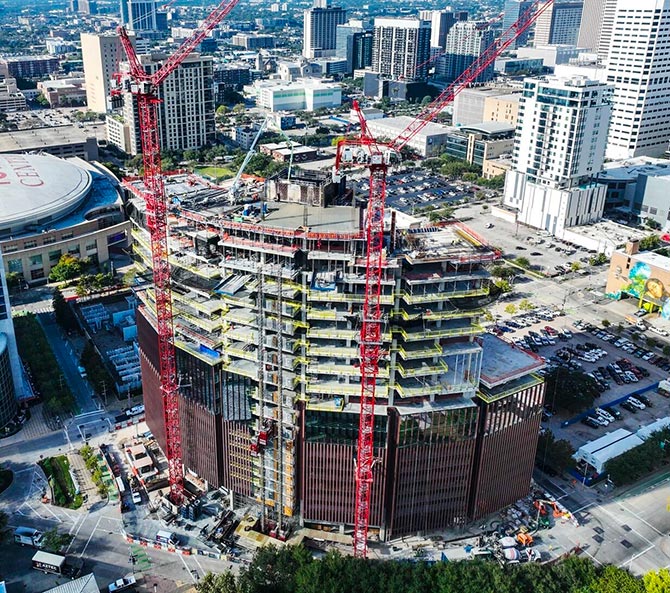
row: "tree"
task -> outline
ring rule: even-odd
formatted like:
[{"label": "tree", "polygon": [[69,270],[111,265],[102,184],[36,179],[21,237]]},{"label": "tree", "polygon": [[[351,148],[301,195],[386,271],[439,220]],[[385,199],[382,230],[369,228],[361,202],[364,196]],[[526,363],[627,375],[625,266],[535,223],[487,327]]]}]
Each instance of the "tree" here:
[{"label": "tree", "polygon": [[517,306],[515,304],[511,303],[510,303],[504,309],[507,314],[512,315],[516,314],[517,310]]},{"label": "tree", "polygon": [[60,258],[58,263],[52,268],[49,277],[49,281],[54,282],[63,282],[75,278],[81,274],[83,266],[80,259],[69,254],[63,254]]},{"label": "tree", "polygon": [[6,279],[8,287],[10,290],[19,286],[20,286],[22,275],[16,272],[10,272],[6,274]]},{"label": "tree", "polygon": [[9,522],[9,518],[6,512],[0,510],[0,543],[6,539],[10,532],[7,528],[8,522]]},{"label": "tree", "polygon": [[45,551],[56,553],[60,552],[62,548],[69,544],[73,537],[71,534],[62,534],[55,528],[53,528],[44,532],[43,537],[44,547]]},{"label": "tree", "polygon": [[536,457],[537,464],[540,469],[551,468],[560,473],[574,465],[574,460],[572,456],[575,451],[571,443],[565,439],[556,440],[552,431],[548,430],[539,436]]},{"label": "tree", "polygon": [[582,372],[569,369],[561,366],[550,371],[545,375],[546,391],[545,400],[551,403],[554,407],[575,413],[591,407],[595,399],[599,394],[595,380]]},{"label": "tree", "polygon": [[491,275],[495,277],[500,278],[507,280],[511,280],[517,275],[518,271],[511,267],[499,265],[495,265],[490,269]]},{"label": "tree", "polygon": [[52,304],[57,322],[61,327],[67,331],[74,331],[78,329],[78,324],[75,315],[59,289],[55,289],[53,293]]},{"label": "tree", "polygon": [[518,266],[525,269],[529,269],[531,265],[529,260],[525,257],[519,257],[514,260],[514,263]]},{"label": "tree", "polygon": [[196,590],[200,593],[238,593],[240,590],[236,582],[235,576],[229,572],[218,574],[208,573],[196,584]]},{"label": "tree", "polygon": [[626,570],[611,565],[607,565],[597,579],[591,586],[592,593],[644,593],[644,585],[643,581],[632,575]]},{"label": "tree", "polygon": [[220,105],[216,110],[216,115],[219,116],[224,116],[229,113],[230,109],[225,105]]},{"label": "tree", "polygon": [[489,322],[495,321],[493,315],[489,309],[486,309],[484,312],[484,319]]},{"label": "tree", "polygon": [[246,107],[244,103],[236,103],[233,108],[233,112],[235,115],[239,115],[245,113]]},{"label": "tree", "polygon": [[601,323],[604,328],[606,328],[610,327],[611,324],[609,320],[605,319],[603,319]]},{"label": "tree", "polygon": [[667,344],[663,346],[663,350],[662,351],[665,356],[670,356],[670,345],[667,345]]},{"label": "tree", "polygon": [[501,293],[508,293],[512,291],[512,287],[510,283],[506,280],[501,279],[497,279],[494,281],[494,285],[499,289]]},{"label": "tree", "polygon": [[643,238],[639,242],[639,247],[640,251],[646,251],[653,250],[661,246],[661,238],[657,235],[653,234]]},{"label": "tree", "polygon": [[571,271],[575,272],[581,269],[582,268],[581,263],[576,261],[571,263],[570,268]]},{"label": "tree", "polygon": [[644,584],[646,593],[667,593],[670,589],[670,572],[666,567],[657,571],[652,571],[644,575]]},{"label": "tree", "polygon": [[522,300],[519,304],[519,309],[526,312],[532,311],[535,307],[535,306],[532,302],[527,299],[522,299]]}]

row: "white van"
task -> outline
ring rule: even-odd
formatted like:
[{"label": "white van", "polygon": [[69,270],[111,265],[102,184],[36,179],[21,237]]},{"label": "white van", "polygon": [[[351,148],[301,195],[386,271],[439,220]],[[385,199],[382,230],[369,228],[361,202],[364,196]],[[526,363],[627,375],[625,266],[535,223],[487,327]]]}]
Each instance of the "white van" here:
[{"label": "white van", "polygon": [[157,534],[155,540],[156,542],[164,544],[172,545],[174,546],[178,544],[177,536],[173,533],[165,530],[160,530]]}]

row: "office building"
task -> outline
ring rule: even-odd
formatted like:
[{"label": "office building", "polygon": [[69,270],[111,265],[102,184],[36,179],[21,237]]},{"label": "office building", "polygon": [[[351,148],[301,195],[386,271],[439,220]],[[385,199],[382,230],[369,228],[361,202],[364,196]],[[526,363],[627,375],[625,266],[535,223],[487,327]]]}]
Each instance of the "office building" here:
[{"label": "office building", "polygon": [[28,78],[45,77],[59,70],[59,61],[58,57],[49,55],[29,56],[7,56],[0,59],[0,74],[5,74],[14,78]]},{"label": "office building", "polygon": [[106,113],[110,107],[109,99],[111,82],[113,77],[119,70],[119,62],[125,58],[125,54],[120,42],[120,37],[115,33],[101,34],[81,33],[81,45],[84,75],[86,80],[86,95],[88,108],[92,111],[100,113]]},{"label": "office building", "polygon": [[[446,44],[444,54],[435,61],[435,75],[446,82],[451,82],[455,80],[481,56],[494,41],[494,33],[488,25],[482,22],[467,21],[455,23],[446,36]],[[484,71],[479,74],[473,82],[482,83],[494,78],[494,66],[492,62]]]},{"label": "office building", "polygon": [[247,50],[270,49],[275,48],[275,38],[273,35],[263,34],[239,33],[232,37],[231,41],[232,45],[242,47]]},{"label": "office building", "polygon": [[597,52],[600,45],[600,41],[606,0],[584,0],[581,20],[577,43],[578,46],[585,48],[592,52]]},{"label": "office building", "polygon": [[[506,0],[504,5],[503,32],[512,27],[517,22],[524,23],[531,14],[529,10],[533,3],[531,0]],[[527,45],[532,27],[531,27],[518,36],[510,46],[511,49]]]},{"label": "office building", "polygon": [[346,22],[346,10],[338,6],[331,6],[329,0],[316,0],[314,6],[304,11],[303,48],[303,57],[310,59],[320,57],[331,57],[335,55],[336,47],[337,26]]},{"label": "office building", "polygon": [[479,407],[480,428],[477,441],[476,465],[473,472],[474,482],[472,489],[472,517],[476,519],[486,516],[515,502],[529,493],[531,484],[545,393],[545,385],[538,373],[545,365],[539,356],[518,348],[492,334],[485,333],[477,339],[482,347],[483,355],[479,389],[475,400]]},{"label": "office building", "polygon": [[78,106],[82,106],[86,104],[86,98],[87,94],[85,86],[85,79],[82,77],[75,77],[71,78],[53,79],[38,82],[37,87],[48,102],[51,108]]},{"label": "office building", "polygon": [[413,81],[425,79],[428,67],[427,63],[430,57],[430,23],[423,21],[418,18],[375,18],[371,70],[385,77],[395,80]]},{"label": "office building", "polygon": [[419,19],[430,22],[431,26],[431,39],[430,44],[432,48],[443,50],[445,46],[447,34],[456,21],[456,18],[453,12],[449,10],[421,10],[419,13]]},{"label": "office building", "polygon": [[346,72],[351,75],[355,70],[367,68],[372,64],[372,54],[373,34],[372,30],[367,28],[362,20],[351,20],[346,23],[337,26],[336,35],[336,46],[335,57],[346,59],[347,63]]},{"label": "office building", "polygon": [[576,45],[579,33],[583,3],[579,1],[555,2],[538,17],[535,24],[535,31],[534,42],[536,46],[549,45]]},{"label": "office building", "polygon": [[79,14],[88,15],[97,15],[97,0],[77,0],[77,10]]},{"label": "office building", "polygon": [[516,50],[517,58],[524,59],[542,59],[544,67],[553,68],[558,65],[566,64],[579,59],[580,54],[586,51],[584,48],[579,48],[572,45],[547,45],[539,46],[535,45],[534,47],[521,47]]},{"label": "office building", "polygon": [[287,111],[306,110],[310,111],[323,107],[339,107],[342,102],[342,90],[340,84],[319,79],[306,78],[293,81],[258,80],[251,86],[245,89],[249,94],[255,94],[257,105],[271,111]]},{"label": "office building", "polygon": [[10,112],[26,110],[27,106],[26,97],[18,88],[14,78],[0,74],[0,112]]},{"label": "office building", "polygon": [[159,10],[163,3],[158,0],[120,0],[122,24],[130,31],[146,36],[154,36],[159,33],[164,33],[168,31],[167,14],[165,11]]},{"label": "office building", "polygon": [[[159,136],[162,150],[176,150],[197,149],[212,143],[215,138],[215,113],[213,91],[213,57],[203,56],[194,52],[187,57],[176,70],[171,73],[158,89],[159,106],[158,113]],[[123,94],[123,123],[129,126],[130,144],[130,154],[141,154],[141,142],[136,97],[129,92]],[[138,56],[147,71],[154,72],[160,67],[167,56],[158,53]],[[128,62],[122,62],[120,68],[122,72],[127,72]]]},{"label": "office building", "polygon": [[61,158],[78,157],[90,161],[97,160],[99,153],[98,149],[97,138],[86,129],[73,124],[63,126],[38,128],[4,132],[0,136],[0,154],[24,152],[28,154],[32,152],[50,154]]},{"label": "office building", "polygon": [[[454,99],[452,121],[454,126],[460,126],[480,123],[486,121],[508,122],[512,125],[516,125],[518,109],[518,99],[521,89],[502,86],[489,87],[465,88]],[[494,100],[498,97],[502,98],[500,104]]]},{"label": "office building", "polygon": [[603,0],[601,21],[599,38],[598,39],[597,54],[599,62],[606,64],[608,60],[608,56],[613,32],[615,15],[617,7],[617,0]]},{"label": "office building", "polygon": [[483,166],[485,162],[506,155],[511,155],[514,143],[515,126],[502,122],[488,121],[477,124],[450,130],[445,140],[443,147],[444,154],[472,164]]},{"label": "office building", "polygon": [[563,236],[564,229],[597,220],[603,215],[606,187],[592,180],[603,165],[607,140],[607,132],[611,111],[611,87],[597,81],[576,77],[572,79],[525,79],[523,95],[520,99],[518,121],[513,154],[514,168],[507,172],[503,204],[516,211],[518,221],[529,226],[546,230],[559,237]]},{"label": "office building", "polygon": [[607,56],[607,82],[614,86],[613,109],[608,141],[607,158],[618,159],[640,156],[662,156],[667,149],[670,136],[670,62],[667,58],[670,48],[670,9],[670,0],[617,0],[614,22],[614,29]]},{"label": "office building", "polygon": [[[206,486],[226,488],[241,506],[254,501],[273,524],[277,520],[351,528],[354,503],[354,463],[359,421],[360,371],[356,344],[360,330],[355,319],[362,305],[366,244],[362,210],[348,205],[333,206],[347,195],[345,183],[334,183],[327,173],[299,171],[267,188],[267,212],[222,211],[218,206],[229,201],[186,175],[169,182],[176,197],[171,228],[174,326],[177,365],[185,386],[179,391],[180,417],[186,480]],[[478,402],[482,353],[479,298],[489,293],[486,267],[501,255],[462,223],[419,228],[419,220],[398,221],[388,226],[385,240],[396,248],[388,254],[381,285],[382,314],[392,320],[382,335],[382,350],[392,353],[381,361],[376,396],[375,455],[384,460],[375,467],[369,523],[381,540],[462,525],[473,513],[473,501],[480,500],[479,508],[496,511],[516,490],[526,492],[530,482],[528,461],[534,451],[541,394],[532,391],[542,380],[525,378],[541,360],[530,360],[520,381],[496,392],[497,381],[492,381],[487,401]],[[165,445],[163,399],[159,385],[153,290],[139,292],[138,333],[147,423],[161,445]],[[515,435],[513,450],[522,447],[521,462],[503,492],[493,499],[495,472],[477,460],[482,450],[488,459],[495,457],[495,449],[509,447],[505,434]],[[151,267],[140,182],[130,182],[131,210],[136,264],[146,272]],[[502,471],[513,455],[501,451],[496,470]],[[485,429],[482,415],[502,421]],[[206,207],[199,198],[202,192],[211,200]],[[493,405],[509,396],[510,405]]]}]

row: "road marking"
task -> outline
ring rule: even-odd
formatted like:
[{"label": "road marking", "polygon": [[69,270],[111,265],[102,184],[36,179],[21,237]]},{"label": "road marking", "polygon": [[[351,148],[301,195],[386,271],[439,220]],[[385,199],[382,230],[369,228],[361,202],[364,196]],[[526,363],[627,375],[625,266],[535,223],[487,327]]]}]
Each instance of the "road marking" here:
[{"label": "road marking", "polygon": [[646,548],[640,552],[631,557],[631,558],[618,566],[622,568],[627,565],[629,565],[638,558],[650,550],[656,547],[653,543]]},{"label": "road marking", "polygon": [[196,584],[197,580],[186,563],[184,558],[183,555],[179,554],[179,556],[186,570],[187,570],[193,581]]},{"label": "road marking", "polygon": [[207,573],[206,572],[200,564],[198,560],[196,555],[191,555],[192,558],[200,569],[202,571],[203,575]]},{"label": "road marking", "polygon": [[587,509],[595,505],[595,503],[591,502],[590,502],[574,510],[567,509],[573,514]]},{"label": "road marking", "polygon": [[84,554],[96,530],[97,529],[101,519],[101,517],[99,517],[97,522],[90,535],[79,557],[83,557]]},{"label": "road marking", "polygon": [[628,507],[621,503],[622,508],[623,508],[628,512],[634,516],[640,521],[646,525],[654,531],[661,536],[665,536],[665,534],[654,526],[644,519],[637,513]]},{"label": "road marking", "polygon": [[80,530],[86,519],[86,516],[83,516],[81,521],[78,526],[74,535],[72,533],[76,525],[76,523],[73,525],[69,532],[73,536],[68,546],[65,553],[69,553],[69,551],[72,545],[78,536]]},{"label": "road marking", "polygon": [[591,554],[586,550],[582,548],[581,547],[581,551],[584,553],[595,563],[602,566],[602,563],[598,560]]},{"label": "road marking", "polygon": [[[598,506],[602,511],[613,519],[613,525],[621,525],[621,518],[615,515],[604,508],[604,506]],[[655,546],[651,541],[635,529],[631,527],[631,531],[637,535],[642,539],[649,545]]]}]

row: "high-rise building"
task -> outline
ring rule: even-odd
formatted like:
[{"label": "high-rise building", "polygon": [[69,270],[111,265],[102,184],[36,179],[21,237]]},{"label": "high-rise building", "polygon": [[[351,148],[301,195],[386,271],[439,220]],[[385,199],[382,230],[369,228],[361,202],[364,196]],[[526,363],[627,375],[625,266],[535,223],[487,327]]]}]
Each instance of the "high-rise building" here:
[{"label": "high-rise building", "polygon": [[446,10],[422,10],[418,13],[420,19],[431,23],[431,48],[437,48],[444,49],[446,41],[446,35],[457,20],[453,12],[445,9]]},{"label": "high-rise building", "polygon": [[115,33],[100,34],[82,33],[81,38],[82,60],[86,83],[87,106],[92,112],[105,113],[109,110],[110,83],[114,75],[119,69],[119,62],[125,58],[124,50],[121,45],[119,36]]},{"label": "high-rise building", "polygon": [[78,0],[78,13],[88,15],[93,15],[97,14],[97,0]]},{"label": "high-rise building", "polygon": [[[357,362],[366,250],[363,209],[341,204],[346,194],[346,182],[335,183],[327,173],[302,171],[270,177],[266,184],[267,211],[243,219],[233,210],[222,215],[219,204],[229,205],[228,196],[196,181],[170,184],[174,191],[183,191],[172,213],[176,222],[170,228],[176,358],[182,384],[179,405],[186,480],[227,489],[240,505],[255,500],[270,521],[297,522],[351,526],[355,496],[353,479],[360,410],[361,371]],[[462,525],[470,516],[495,511],[528,492],[542,403],[542,379],[532,374],[543,362],[524,353],[503,355],[489,370],[480,396],[482,352],[479,299],[488,294],[487,266],[501,255],[460,222],[441,227],[405,228],[393,221],[385,233],[391,248],[385,262],[380,297],[384,318],[390,320],[383,330],[374,427],[375,467],[369,522],[383,540],[417,532]],[[138,333],[147,422],[160,444],[166,445],[152,289],[139,292]],[[143,213],[145,207],[140,181],[128,183],[136,262],[146,272],[152,265]]]},{"label": "high-rise building", "polygon": [[337,26],[346,22],[346,10],[338,6],[331,6],[330,0],[316,0],[313,7],[304,11],[303,50],[304,57],[311,59],[321,57],[331,57],[335,55],[336,47]]},{"label": "high-rise building", "polygon": [[[11,421],[17,412],[18,406],[17,400],[23,395],[22,370],[20,359],[18,353],[14,328],[11,315],[9,295],[4,265],[0,264],[0,429]],[[0,259],[3,254],[0,250]]]},{"label": "high-rise building", "polygon": [[[507,30],[518,21],[521,23],[525,22],[531,15],[529,9],[533,4],[532,0],[506,0],[504,7],[503,30]],[[531,31],[527,29],[518,36],[510,46],[511,49],[527,45],[529,36]]]},{"label": "high-rise building", "polygon": [[[158,88],[159,107],[158,114],[159,136],[162,150],[177,150],[196,149],[211,143],[215,140],[215,111],[213,95],[213,57],[192,53],[181,64]],[[141,141],[136,97],[127,91],[124,95],[123,116],[124,124],[129,126],[130,154],[137,154],[141,152]],[[155,72],[167,57],[160,54],[139,55],[141,63],[149,73]],[[120,68],[123,73],[129,68],[127,62],[122,62]]]},{"label": "high-rise building", "polygon": [[606,63],[607,61],[614,24],[614,20],[617,6],[617,0],[603,0],[601,21],[597,49],[598,60],[602,63]]},{"label": "high-rise building", "polygon": [[351,20],[346,23],[337,26],[336,35],[336,47],[335,56],[346,59],[347,61],[347,73],[351,74],[355,70],[365,68],[371,66],[372,55],[373,31],[364,25],[366,24],[361,20]]},{"label": "high-rise building", "polygon": [[604,209],[606,186],[591,181],[601,168],[604,160],[608,126],[612,110],[611,101],[612,87],[583,77],[568,78],[525,79],[523,94],[520,101],[513,155],[513,167],[506,175],[504,205],[517,210],[518,221],[533,227],[544,229],[561,238],[565,228],[591,222],[601,217]]},{"label": "high-rise building", "polygon": [[614,85],[613,111],[608,140],[607,157],[615,159],[639,156],[660,156],[667,150],[670,137],[670,63],[667,57],[670,50],[670,0],[617,0],[612,34],[607,57],[607,83]]},{"label": "high-rise building", "polygon": [[168,31],[167,12],[159,10],[160,2],[156,0],[121,0],[121,17],[122,23],[128,30],[145,35],[149,35]]},{"label": "high-rise building", "polygon": [[425,79],[427,73],[427,62],[430,57],[430,23],[417,18],[378,18],[374,19],[374,33],[371,69],[386,77],[408,81]]},{"label": "high-rise building", "polygon": [[606,0],[584,0],[580,26],[577,43],[578,47],[584,48],[596,53],[599,47],[603,22],[603,18]]},{"label": "high-rise building", "polygon": [[561,2],[555,2],[538,17],[536,21],[534,42],[535,46],[550,45],[576,45],[579,31],[583,6],[583,1],[563,1]]},{"label": "high-rise building", "polygon": [[[457,79],[494,41],[494,33],[484,22],[467,21],[456,23],[447,34],[444,54],[436,60],[436,77],[451,82]],[[479,83],[491,80],[494,76],[494,64],[492,63],[473,81]]]}]

